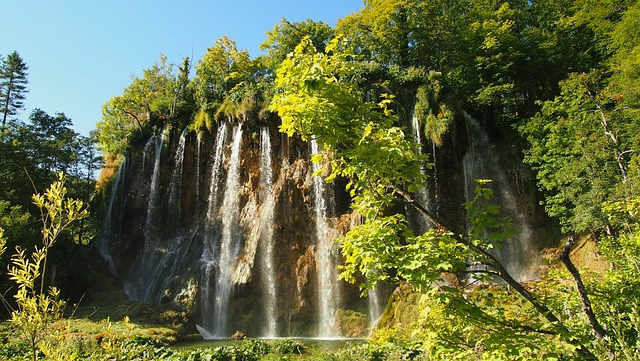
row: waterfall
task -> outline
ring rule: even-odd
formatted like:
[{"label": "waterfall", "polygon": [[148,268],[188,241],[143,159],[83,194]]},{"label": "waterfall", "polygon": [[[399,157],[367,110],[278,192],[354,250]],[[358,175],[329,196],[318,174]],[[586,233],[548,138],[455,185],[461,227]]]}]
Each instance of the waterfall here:
[{"label": "waterfall", "polygon": [[201,144],[202,142],[201,137],[201,133],[197,133],[197,150],[196,163],[195,161],[196,167],[196,183],[195,187],[197,204],[198,210],[200,207],[200,170],[201,148]]},{"label": "waterfall", "polygon": [[240,157],[242,141],[242,126],[239,124],[234,135],[228,167],[228,172],[223,201],[221,210],[222,216],[222,238],[220,247],[218,276],[216,282],[216,296],[214,308],[214,319],[216,323],[213,335],[219,337],[226,336],[226,331],[227,311],[233,280],[233,275],[241,243],[241,235],[239,234],[239,225],[240,161]]},{"label": "waterfall", "polygon": [[[230,300],[231,292],[234,281],[233,276],[242,242],[241,230],[239,226],[240,200],[240,160],[242,140],[242,126],[238,125],[233,138],[222,205],[220,210],[222,227],[220,245],[217,260],[217,271],[215,280],[213,305],[203,303],[204,317],[211,321],[212,328],[200,328],[202,335],[208,338],[221,338],[227,336],[227,312]],[[203,289],[203,292],[211,292],[211,289]]]},{"label": "waterfall", "polygon": [[162,149],[164,142],[165,132],[164,129],[158,142],[156,134],[152,137],[156,145],[154,156],[154,164],[149,194],[149,200],[147,208],[147,213],[144,231],[145,242],[148,241],[154,236],[156,224],[157,213],[159,206],[159,198],[160,194],[159,190],[160,182],[160,170]]},{"label": "waterfall", "polygon": [[175,210],[175,218],[176,224],[179,224],[181,217],[181,203],[180,205],[181,197],[182,183],[184,158],[186,138],[187,128],[185,128],[180,137],[179,142],[174,159],[174,168],[171,180],[171,185],[169,195],[169,208]]},{"label": "waterfall", "polygon": [[381,297],[379,287],[376,287],[368,292],[368,297],[369,319],[369,329],[371,334],[377,325],[381,318],[384,310],[383,306],[381,304]]},{"label": "waterfall", "polygon": [[477,184],[476,179],[491,179],[490,188],[494,190],[494,202],[501,206],[501,216],[506,215],[512,219],[515,227],[519,234],[503,243],[502,247],[494,247],[490,252],[495,255],[513,277],[519,280],[530,279],[534,277],[533,267],[536,263],[536,252],[532,248],[534,233],[521,206],[517,202],[517,192],[512,182],[508,179],[506,171],[501,165],[497,154],[487,135],[474,119],[465,113],[464,115],[469,136],[469,149],[463,158],[463,163],[465,182],[465,199],[468,201],[472,199]]},{"label": "waterfall", "polygon": [[[413,138],[417,145],[417,150],[418,154],[422,154],[422,136],[418,119],[414,114],[412,115],[411,130]],[[415,225],[417,233],[423,233],[428,230],[431,226],[430,222],[422,214],[415,212],[411,208],[411,214],[416,213],[413,217],[415,221]],[[414,195],[416,201],[426,209],[430,211],[430,198],[426,186],[417,190]],[[425,170],[424,168],[420,171],[424,176]]]},{"label": "waterfall", "polygon": [[126,158],[123,158],[119,165],[111,185],[111,191],[107,203],[106,216],[104,220],[104,227],[105,233],[98,243],[97,248],[100,254],[107,263],[110,273],[117,276],[116,266],[110,251],[109,246],[111,238],[115,236],[116,229],[114,222],[114,203],[118,197],[118,193],[124,186],[123,184],[124,174],[126,167]]},{"label": "waterfall", "polygon": [[[313,163],[313,202],[315,218],[317,245],[316,252],[316,264],[318,281],[319,324],[318,337],[332,337],[336,336],[336,313],[339,302],[338,282],[336,254],[336,245],[330,237],[330,231],[328,221],[328,208],[326,203],[327,191],[327,186],[322,176],[314,174],[321,169],[321,164]],[[311,150],[312,154],[319,154],[318,144],[315,139],[311,141]]]},{"label": "waterfall", "polygon": [[157,221],[157,214],[160,207],[160,173],[161,157],[166,131],[163,129],[161,136],[153,135],[147,144],[155,144],[154,165],[149,193],[149,199],[145,224],[143,234],[144,246],[133,271],[134,283],[128,282],[125,286],[125,290],[131,299],[148,302],[153,301],[159,302],[161,295],[154,295],[163,262],[167,255],[167,248],[163,246],[157,237],[156,227],[158,226]]},{"label": "waterfall", "polygon": [[217,211],[218,205],[218,191],[220,180],[220,175],[222,171],[223,159],[223,153],[227,132],[227,123],[223,122],[218,128],[218,131],[216,139],[216,147],[214,151],[214,161],[211,172],[210,186],[209,193],[207,213],[207,220],[210,221],[215,218],[214,212]]},{"label": "waterfall", "polygon": [[203,252],[200,260],[201,266],[200,298],[202,306],[202,325],[199,329],[203,337],[213,337],[210,333],[214,328],[214,318],[210,313],[214,306],[214,284],[218,263],[217,257],[219,242],[219,233],[216,227],[217,221],[217,207],[219,195],[218,191],[223,162],[223,150],[225,149],[227,137],[227,123],[223,122],[218,127],[213,158],[213,162],[209,184],[209,194],[207,204],[207,208]]},{"label": "waterfall", "polygon": [[273,230],[275,207],[275,196],[273,186],[273,179],[271,145],[270,136],[268,127],[261,127],[261,179],[260,177],[261,188],[260,199],[262,204],[260,214],[262,229],[261,227],[260,239],[263,247],[261,280],[266,293],[264,299],[265,316],[266,322],[264,329],[264,336],[271,338],[277,336],[277,321],[276,308],[277,296],[276,275],[274,255],[275,241],[273,238]]}]

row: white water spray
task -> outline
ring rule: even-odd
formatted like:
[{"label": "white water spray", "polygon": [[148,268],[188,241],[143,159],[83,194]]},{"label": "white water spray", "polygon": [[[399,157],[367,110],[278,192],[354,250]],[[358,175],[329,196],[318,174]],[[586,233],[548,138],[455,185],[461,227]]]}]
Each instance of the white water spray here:
[{"label": "white water spray", "polygon": [[175,219],[178,223],[182,215],[180,213],[182,208],[180,204],[182,187],[183,169],[184,158],[186,138],[187,128],[185,128],[180,137],[179,142],[174,159],[174,168],[171,180],[171,184],[169,196],[169,206],[176,211]]},{"label": "white water spray", "polygon": [[[313,196],[317,242],[316,255],[316,263],[318,279],[319,326],[318,333],[318,337],[334,337],[337,335],[336,324],[336,313],[339,302],[339,297],[336,252],[336,245],[330,237],[330,230],[328,222],[328,208],[326,202],[327,187],[323,177],[314,174],[313,179]],[[311,154],[319,154],[317,141],[311,140]],[[321,169],[321,164],[313,163],[313,168],[314,173]]]},{"label": "white water spray", "polygon": [[266,323],[264,327],[264,337],[271,338],[277,336],[277,321],[276,308],[277,296],[276,275],[274,255],[275,241],[273,238],[273,230],[275,207],[275,196],[273,188],[273,177],[272,164],[271,143],[269,131],[269,127],[261,127],[261,194],[260,192],[261,205],[260,217],[262,226],[261,228],[260,239],[263,247],[262,268],[261,279],[266,292],[264,300]]},{"label": "white water spray", "polygon": [[240,123],[234,135],[228,167],[228,172],[221,212],[222,218],[222,236],[218,264],[219,268],[215,288],[215,300],[213,318],[215,323],[212,335],[217,338],[227,337],[227,314],[233,282],[233,276],[241,244],[241,234],[239,234],[239,217],[240,209],[239,205],[240,181],[240,160],[242,140],[242,127]]}]

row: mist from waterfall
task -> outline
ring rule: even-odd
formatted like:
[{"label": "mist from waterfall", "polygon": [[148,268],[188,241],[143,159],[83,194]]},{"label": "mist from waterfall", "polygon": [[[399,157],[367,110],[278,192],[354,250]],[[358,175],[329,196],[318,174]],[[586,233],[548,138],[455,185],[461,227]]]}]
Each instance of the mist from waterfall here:
[{"label": "mist from waterfall", "polygon": [[501,215],[509,216],[513,221],[518,235],[506,240],[502,246],[493,248],[490,252],[498,258],[512,276],[518,280],[526,280],[535,277],[533,269],[537,262],[536,256],[537,252],[532,249],[534,233],[521,206],[517,202],[517,192],[513,183],[509,181],[506,171],[501,165],[494,146],[489,139],[487,135],[474,118],[465,113],[465,120],[469,137],[469,149],[463,158],[463,163],[465,182],[465,197],[468,202],[473,198],[478,179],[491,179],[489,186],[494,192],[494,200],[501,208]]},{"label": "mist from waterfall", "polygon": [[[336,313],[339,302],[339,298],[337,266],[337,245],[330,236],[330,228],[328,223],[327,186],[323,177],[314,174],[321,169],[322,164],[318,163],[313,163],[313,206],[314,210],[317,242],[316,255],[316,263],[318,282],[318,303],[319,307],[318,314],[319,317],[318,338],[333,337],[337,336],[336,323]],[[318,145],[315,139],[311,141],[311,150],[312,156],[319,153]]]}]

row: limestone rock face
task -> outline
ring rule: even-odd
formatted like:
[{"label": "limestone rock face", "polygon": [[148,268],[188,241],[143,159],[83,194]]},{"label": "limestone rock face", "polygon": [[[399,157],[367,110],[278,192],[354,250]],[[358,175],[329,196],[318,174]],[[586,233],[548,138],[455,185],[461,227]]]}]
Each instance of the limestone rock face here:
[{"label": "limestone rock face", "polygon": [[[105,213],[105,234],[100,251],[123,283],[130,298],[146,302],[185,305],[204,336],[226,338],[239,329],[248,336],[315,336],[321,333],[334,336],[356,336],[368,332],[366,325],[373,324],[371,305],[384,309],[386,297],[377,303],[361,298],[357,287],[332,278],[329,287],[321,276],[320,258],[329,257],[333,267],[340,263],[339,251],[325,256],[327,246],[321,246],[319,233],[331,239],[345,233],[361,220],[349,210],[350,199],[340,179],[320,193],[314,191],[318,185],[314,177],[309,143],[279,134],[276,125],[219,123],[210,133],[198,134],[167,128],[158,131],[126,157],[106,193],[108,197]],[[448,136],[442,147],[423,146],[423,152],[429,152],[436,165],[427,171],[430,181],[425,190],[429,209],[458,232],[464,234],[466,226],[464,204],[474,177],[491,177],[505,173],[495,184],[500,187],[499,198],[520,225],[536,217],[535,211],[528,215],[517,210],[527,208],[526,190],[519,195],[510,191],[509,173],[495,168],[496,156],[469,119],[458,116],[455,133]],[[325,209],[319,215],[317,194],[323,194]],[[327,314],[334,316],[329,324],[333,329],[321,331]],[[509,252],[524,254],[525,247],[520,245]],[[329,230],[318,232],[319,218]],[[522,226],[523,233],[534,234],[530,226]],[[331,288],[331,301],[322,298]],[[525,264],[513,262],[516,268],[523,268]],[[510,254],[499,255],[508,262]]]},{"label": "limestone rock face", "polygon": [[[112,259],[117,275],[125,284],[125,289],[131,298],[154,303],[173,303],[189,307],[195,322],[205,329],[215,327],[206,318],[222,317],[213,311],[223,286],[219,255],[223,253],[224,237],[230,237],[232,271],[228,278],[230,291],[224,306],[224,331],[212,337],[229,337],[234,330],[240,330],[250,336],[264,336],[268,316],[275,319],[275,336],[316,336],[318,324],[318,306],[317,247],[315,217],[312,198],[313,176],[308,143],[283,137],[273,128],[267,129],[271,144],[271,168],[263,170],[260,133],[266,126],[244,125],[239,157],[237,187],[229,189],[229,178],[232,171],[232,142],[237,125],[228,124],[200,137],[188,132],[180,139],[181,131],[168,129],[157,132],[142,149],[132,152],[126,159],[112,184],[108,221],[104,247]],[[352,289],[335,309],[352,305],[365,309],[367,300],[359,297],[357,287],[335,280],[343,289]],[[224,209],[228,192],[233,192],[238,210]],[[273,315],[264,314],[270,294],[276,292]],[[272,219],[264,219],[266,199],[272,195]],[[272,172],[272,183],[269,190],[262,183],[262,172]],[[273,272],[275,287],[266,283],[262,272]],[[348,196],[336,188],[331,194],[347,199],[338,202],[348,204]],[[238,214],[230,226],[225,226],[225,217],[234,212]],[[266,254],[266,242],[272,242],[273,254]],[[270,270],[266,270],[264,257],[271,257]],[[339,217],[334,208],[328,212],[330,219]],[[267,227],[272,232],[269,241],[263,235]],[[232,229],[231,234],[225,236],[225,227]],[[215,159],[218,146],[220,159]]]}]

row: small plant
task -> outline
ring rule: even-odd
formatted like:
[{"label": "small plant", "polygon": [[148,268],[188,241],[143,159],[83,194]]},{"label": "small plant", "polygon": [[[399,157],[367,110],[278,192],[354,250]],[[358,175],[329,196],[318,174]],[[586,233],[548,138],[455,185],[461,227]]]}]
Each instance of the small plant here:
[{"label": "small plant", "polygon": [[11,311],[11,322],[30,347],[32,359],[37,360],[38,346],[51,332],[51,325],[56,321],[62,318],[66,302],[59,298],[59,290],[52,286],[45,292],[47,256],[49,251],[55,244],[60,234],[72,223],[88,216],[88,212],[81,201],[66,198],[65,177],[61,172],[57,179],[44,194],[34,194],[33,199],[34,204],[39,208],[41,213],[43,241],[41,249],[36,246],[30,257],[26,256],[26,251],[16,246],[16,253],[11,259],[11,265],[9,272],[10,279],[16,283],[18,287],[15,297],[17,307]]}]

